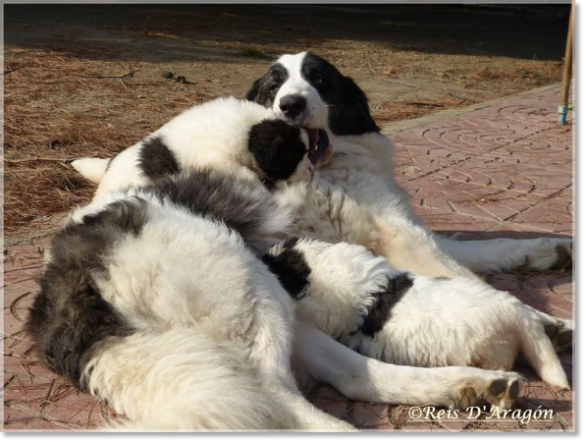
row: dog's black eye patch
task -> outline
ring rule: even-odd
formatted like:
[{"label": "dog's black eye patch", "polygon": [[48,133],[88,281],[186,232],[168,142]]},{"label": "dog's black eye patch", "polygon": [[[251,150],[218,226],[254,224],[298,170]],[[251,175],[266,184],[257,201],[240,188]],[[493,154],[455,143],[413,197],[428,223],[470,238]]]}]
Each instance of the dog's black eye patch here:
[{"label": "dog's black eye patch", "polygon": [[245,96],[246,100],[253,101],[266,107],[270,107],[273,105],[276,94],[280,88],[288,78],[289,75],[285,67],[278,63],[271,67],[265,76],[255,81],[252,87]]},{"label": "dog's black eye patch", "polygon": [[271,180],[285,180],[292,176],[306,153],[307,149],[306,145],[302,142],[300,133],[301,129],[290,125],[280,120],[265,120],[251,127],[249,135],[249,149],[259,166]]}]

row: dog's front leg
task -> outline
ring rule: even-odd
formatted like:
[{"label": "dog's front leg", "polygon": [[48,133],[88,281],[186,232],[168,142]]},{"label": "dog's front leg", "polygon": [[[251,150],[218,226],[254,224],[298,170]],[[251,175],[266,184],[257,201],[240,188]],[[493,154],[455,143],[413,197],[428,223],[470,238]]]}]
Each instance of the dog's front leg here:
[{"label": "dog's front leg", "polygon": [[350,399],[381,403],[442,406],[457,408],[463,408],[486,401],[497,407],[506,408],[511,406],[519,394],[523,381],[522,377],[515,373],[510,372],[490,371],[467,367],[420,368],[388,364],[362,356],[337,342],[310,324],[299,323],[297,330],[293,361],[295,368],[310,375],[317,380],[330,384]]}]

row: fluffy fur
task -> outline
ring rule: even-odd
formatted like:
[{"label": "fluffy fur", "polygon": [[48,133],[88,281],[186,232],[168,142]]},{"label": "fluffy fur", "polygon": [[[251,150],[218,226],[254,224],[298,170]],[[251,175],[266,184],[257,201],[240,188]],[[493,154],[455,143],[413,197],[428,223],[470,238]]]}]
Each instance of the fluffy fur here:
[{"label": "fluffy fur", "polygon": [[[296,323],[295,303],[268,268],[249,248],[248,240],[278,234],[253,227],[266,226],[267,220],[279,220],[279,212],[261,191],[220,172],[197,171],[173,176],[146,188],[136,188],[97,197],[91,204],[75,211],[62,231],[52,241],[50,257],[27,324],[41,358],[51,369],[108,402],[128,419],[111,425],[116,428],[149,430],[240,429],[292,429],[347,430],[351,426],[316,409],[301,396],[293,378],[291,360],[297,370],[333,385],[352,398],[379,402],[426,404],[461,407],[486,400],[500,407],[511,406],[523,381],[515,374],[461,367],[447,368],[420,368],[400,367],[368,359],[341,345],[311,325]],[[219,196],[208,193],[178,199],[173,189],[205,188],[213,181]],[[240,223],[239,203],[260,209],[247,214]],[[311,274],[319,275],[322,271],[317,267]]]},{"label": "fluffy fur", "polygon": [[[392,143],[379,133],[368,111],[366,98],[356,85],[326,62],[305,52],[294,56],[284,56],[275,66],[280,81],[275,88],[272,74],[256,82],[248,97],[270,107],[281,118],[289,123],[326,131],[334,154],[326,159],[314,159],[314,163],[326,163],[313,183],[280,183],[272,194],[279,213],[292,214],[294,231],[322,241],[340,243],[338,253],[344,259],[338,271],[312,263],[306,250],[302,257],[311,270],[308,275],[298,256],[279,262],[280,253],[275,250],[265,262],[293,297],[299,298],[299,315],[305,326],[298,328],[293,362],[311,375],[333,385],[349,397],[371,401],[387,401],[391,395],[395,402],[412,403],[447,389],[471,371],[462,367],[435,369],[423,376],[417,368],[388,366],[371,360],[363,361],[349,349],[339,346],[315,330],[316,326],[341,342],[367,355],[392,362],[425,366],[448,365],[474,365],[502,370],[509,369],[518,353],[522,352],[541,376],[552,383],[567,387],[566,379],[546,332],[558,347],[570,346],[573,323],[528,308],[509,295],[496,291],[478,279],[471,271],[493,271],[522,267],[532,270],[554,268],[571,255],[571,241],[559,239],[460,242],[436,237],[414,216],[406,195],[393,179]],[[507,404],[518,392],[519,382],[508,379],[492,389],[483,382],[474,382],[473,396],[467,389],[460,388],[460,405],[480,395],[499,405]],[[431,381],[435,376],[438,386],[424,394],[419,388],[406,392],[409,380]],[[304,97],[305,108],[290,112],[288,105],[281,109],[280,100],[291,95]],[[332,246],[321,243],[313,244],[324,253]],[[296,277],[289,282],[279,266]],[[310,282],[307,294],[303,298],[304,279]],[[396,385],[386,386],[385,376],[392,377]],[[422,315],[431,305],[436,316]],[[230,163],[217,161],[218,171]],[[356,243],[352,247],[339,242]]]}]

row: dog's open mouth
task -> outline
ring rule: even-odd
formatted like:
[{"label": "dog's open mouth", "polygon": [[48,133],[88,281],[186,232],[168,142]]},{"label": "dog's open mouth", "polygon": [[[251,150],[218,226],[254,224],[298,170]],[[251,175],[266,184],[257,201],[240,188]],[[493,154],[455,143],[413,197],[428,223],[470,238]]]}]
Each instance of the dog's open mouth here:
[{"label": "dog's open mouth", "polygon": [[327,134],[325,130],[319,129],[305,128],[308,134],[309,138],[309,151],[308,156],[313,165],[317,165],[323,160],[327,153],[328,148],[329,144],[329,139]]}]

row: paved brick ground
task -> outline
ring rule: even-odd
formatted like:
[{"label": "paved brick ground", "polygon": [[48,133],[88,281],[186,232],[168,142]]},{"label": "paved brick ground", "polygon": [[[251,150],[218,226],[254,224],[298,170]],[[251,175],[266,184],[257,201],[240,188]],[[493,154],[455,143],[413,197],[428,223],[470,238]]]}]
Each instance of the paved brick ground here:
[{"label": "paved brick ground", "polygon": [[[560,127],[556,122],[559,88],[550,88],[461,115],[398,133],[394,137],[397,148],[397,170],[400,180],[412,197],[417,210],[434,229],[448,233],[463,232],[465,237],[475,238],[536,236],[543,235],[573,235],[573,174],[572,125]],[[29,429],[83,429],[98,425],[102,416],[110,414],[108,407],[79,392],[38,364],[22,331],[23,320],[37,286],[35,279],[41,273],[41,257],[48,238],[8,248],[5,252],[4,359],[5,428],[10,430]],[[484,415],[477,420],[449,420],[417,421],[410,418],[408,407],[369,404],[349,401],[333,389],[323,386],[309,386],[306,390],[308,396],[316,405],[364,429],[415,431],[505,430],[569,430],[574,428],[573,392],[553,388],[538,380],[530,369],[518,367],[530,379],[517,406],[523,410],[554,409],[555,420],[535,420],[528,424],[515,420],[488,421]],[[573,310],[572,272],[565,272],[489,275],[488,280],[498,288],[509,291],[530,305],[562,317],[571,318]],[[568,375],[572,377],[572,354],[565,354],[563,359]]]}]

